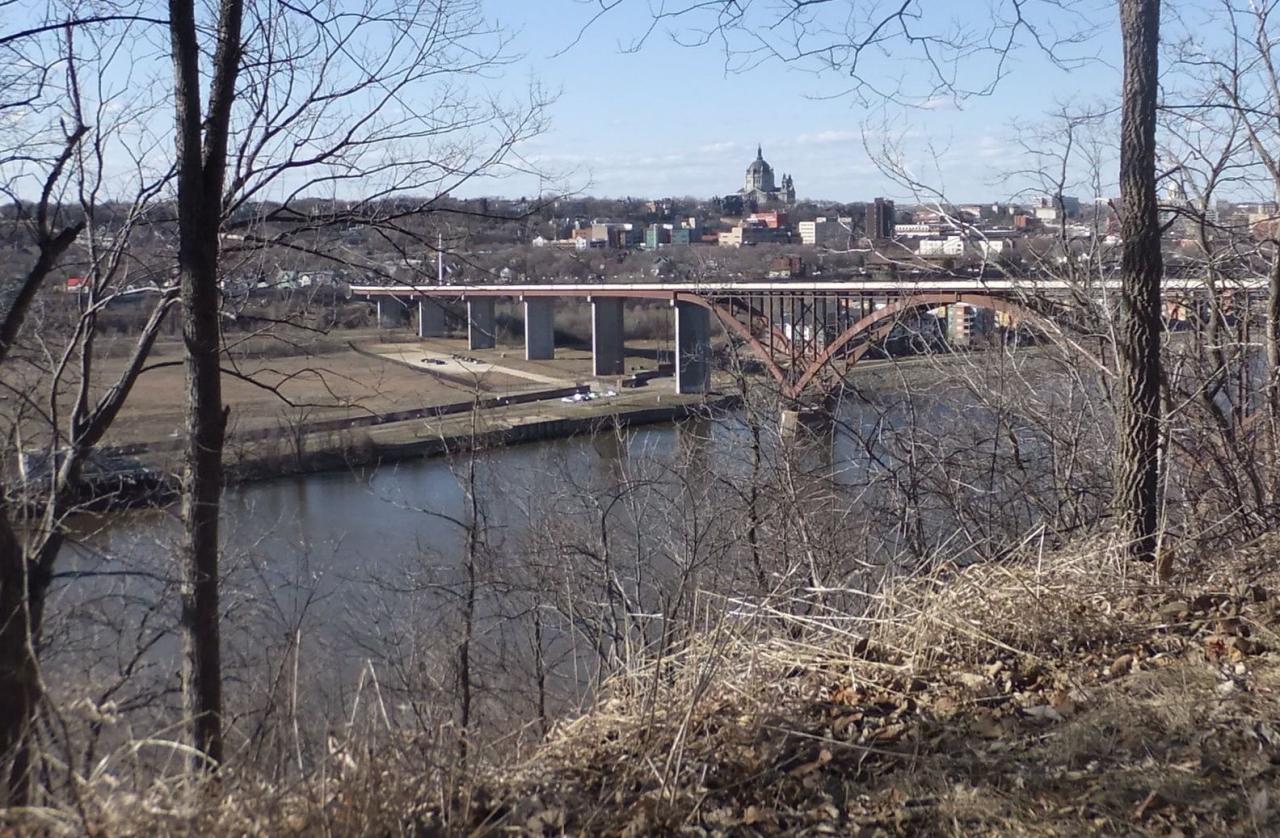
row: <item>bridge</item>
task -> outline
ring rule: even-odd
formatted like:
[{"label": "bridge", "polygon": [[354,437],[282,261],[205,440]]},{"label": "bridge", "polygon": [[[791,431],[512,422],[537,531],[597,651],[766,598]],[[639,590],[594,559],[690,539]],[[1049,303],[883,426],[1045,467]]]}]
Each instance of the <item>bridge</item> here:
[{"label": "bridge", "polygon": [[[673,309],[675,324],[675,373],[677,393],[694,394],[708,392],[711,378],[711,323],[713,317],[760,361],[789,399],[834,385],[847,370],[902,323],[931,310],[959,305],[996,312],[1010,324],[1053,320],[1055,312],[1066,313],[1082,289],[1061,280],[949,279],[686,283],[475,285],[401,285],[351,286],[352,294],[376,301],[380,326],[405,325],[416,302],[419,337],[441,337],[446,333],[445,304],[465,304],[469,349],[478,350],[496,346],[495,302],[506,297],[523,304],[526,359],[554,359],[554,308],[556,299],[584,299],[591,307],[593,374],[600,377],[624,373],[624,303],[628,300],[663,301]],[[1169,277],[1164,284],[1167,303],[1180,306],[1208,290],[1201,279]],[[1266,287],[1266,278],[1232,281],[1230,288],[1246,300]],[[1086,291],[1097,298],[1119,292],[1118,279],[1093,282]]]}]

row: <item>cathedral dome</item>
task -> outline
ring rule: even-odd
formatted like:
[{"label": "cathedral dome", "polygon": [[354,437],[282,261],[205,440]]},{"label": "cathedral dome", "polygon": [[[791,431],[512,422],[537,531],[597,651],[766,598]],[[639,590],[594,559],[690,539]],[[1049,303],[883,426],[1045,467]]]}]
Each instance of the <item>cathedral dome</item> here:
[{"label": "cathedral dome", "polygon": [[758,145],[757,158],[748,166],[747,175],[756,174],[762,174],[766,172],[772,172],[772,167],[762,158],[762,148]]},{"label": "cathedral dome", "polygon": [[784,176],[781,190],[776,184],[774,170],[763,158],[762,147],[758,145],[756,158],[749,165],[746,170],[743,188],[738,192],[744,201],[753,207],[775,204],[781,204],[789,206],[794,203],[794,188],[789,176]]}]

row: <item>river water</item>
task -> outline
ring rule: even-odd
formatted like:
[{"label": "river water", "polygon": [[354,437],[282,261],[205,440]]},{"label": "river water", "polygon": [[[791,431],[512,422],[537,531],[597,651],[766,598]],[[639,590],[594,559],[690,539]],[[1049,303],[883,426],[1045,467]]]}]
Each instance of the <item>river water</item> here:
[{"label": "river water", "polygon": [[[304,655],[334,685],[355,685],[368,665],[411,643],[415,655],[436,644],[427,657],[446,658],[458,629],[458,591],[465,585],[469,481],[474,487],[485,530],[487,579],[506,578],[480,594],[479,618],[488,621],[488,647],[527,646],[528,621],[503,619],[525,606],[502,568],[522,564],[530,524],[555,518],[555,504],[590,505],[584,498],[614,497],[621,483],[650,481],[661,494],[690,472],[713,465],[720,475],[742,468],[745,431],[739,415],[724,417],[487,450],[477,456],[474,478],[468,480],[468,457],[408,460],[374,469],[323,472],[248,483],[228,488],[224,500],[224,637],[229,669],[255,678],[263,656],[280,658],[300,642]],[[149,667],[154,680],[170,680],[177,670],[178,510],[174,508],[79,518],[74,539],[59,561],[61,582],[52,601],[47,639],[49,667],[60,667],[105,689],[120,682],[112,700],[151,700],[132,686]],[[579,686],[587,679],[570,650],[558,650],[563,682]],[[852,443],[837,433],[832,456],[819,457],[833,467],[857,454]],[[545,627],[548,652],[564,628]],[[669,518],[679,501],[654,513]],[[132,653],[140,645],[148,650],[139,662]],[[622,522],[618,532],[636,531]]]},{"label": "river water", "polygon": [[[372,676],[405,699],[433,692],[446,702],[455,694],[458,643],[471,613],[473,678],[492,695],[502,695],[508,717],[528,720],[544,702],[551,716],[580,700],[637,633],[643,643],[654,639],[646,626],[681,607],[687,615],[689,589],[731,591],[757,579],[745,565],[744,523],[719,512],[718,498],[739,509],[750,468],[749,436],[740,413],[716,418],[488,450],[478,455],[405,461],[375,469],[325,472],[256,482],[229,488],[224,499],[223,643],[229,694],[247,717],[266,712],[245,697],[275,694],[284,680],[307,682],[313,710],[326,724],[343,716]],[[177,508],[80,518],[73,543],[63,552],[45,640],[47,667],[72,696],[81,688],[125,708],[160,708],[159,718],[172,718],[180,660],[178,624]],[[894,457],[868,444],[896,415],[872,403],[848,406],[833,435],[820,438],[806,453],[805,479],[822,483],[830,549],[837,552],[870,535],[859,510],[896,481]],[[617,555],[627,554],[630,566],[606,566],[596,553],[605,519]],[[481,529],[483,546],[468,563],[468,537]],[[929,420],[958,435],[957,413]],[[691,580],[686,589],[664,584],[683,573]],[[786,551],[795,536],[785,534],[773,545]],[[527,687],[543,684],[536,700]]]}]

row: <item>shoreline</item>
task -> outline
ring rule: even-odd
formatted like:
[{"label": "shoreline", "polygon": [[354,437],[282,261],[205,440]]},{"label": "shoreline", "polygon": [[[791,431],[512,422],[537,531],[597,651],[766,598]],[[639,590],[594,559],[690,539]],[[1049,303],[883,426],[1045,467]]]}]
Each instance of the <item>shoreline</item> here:
[{"label": "shoreline", "polygon": [[[566,405],[561,400],[568,395],[589,391],[588,385],[572,388],[558,388],[367,417],[349,423],[323,422],[290,434],[289,428],[228,438],[225,449],[224,482],[228,486],[272,479],[446,456],[474,449],[499,448],[598,433],[616,427],[632,427],[679,422],[708,410],[731,408],[741,400],[735,395],[716,392],[697,396],[678,396],[668,392],[646,392],[644,388],[621,390],[614,396]],[[104,459],[127,458],[128,468],[85,479],[80,503],[87,509],[102,511],[165,506],[177,498],[182,448],[167,440],[153,444],[137,444],[104,449]]]},{"label": "shoreline", "polygon": [[[494,416],[498,408],[476,411],[474,423],[470,413],[450,417],[454,421],[432,423],[404,422],[379,426],[393,439],[371,440],[346,447],[330,446],[306,451],[300,456],[291,452],[245,458],[226,466],[226,483],[231,484],[350,468],[374,466],[408,460],[442,457],[477,449],[501,448],[598,433],[611,428],[673,423],[695,416],[705,410],[729,408],[739,401],[734,395],[711,394],[695,399],[688,397],[668,404],[636,405],[612,405],[583,416],[550,416],[543,414],[509,417]],[[465,426],[458,428],[441,427],[447,424]]]},{"label": "shoreline", "polygon": [[[625,427],[679,422],[703,411],[730,408],[740,402],[740,396],[720,389],[704,395],[678,395],[673,392],[674,381],[666,370],[645,370],[612,379],[547,388],[475,395],[467,400],[340,419],[323,419],[304,426],[261,428],[228,436],[224,451],[224,483],[228,485],[449,455],[476,447],[495,448],[593,434],[614,426]],[[100,460],[107,467],[83,479],[77,503],[84,508],[98,511],[165,506],[178,497],[183,441],[165,439],[101,447]],[[564,399],[590,392],[593,388],[609,387],[612,395],[565,405]],[[851,372],[875,376],[887,362],[872,361]],[[913,367],[925,358],[906,360]]]}]

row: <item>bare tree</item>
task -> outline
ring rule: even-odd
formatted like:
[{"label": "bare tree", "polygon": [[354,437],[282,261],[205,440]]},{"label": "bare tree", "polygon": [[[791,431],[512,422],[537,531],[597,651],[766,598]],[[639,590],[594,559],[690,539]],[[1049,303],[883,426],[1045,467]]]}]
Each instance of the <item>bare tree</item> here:
[{"label": "bare tree", "polygon": [[[1280,162],[1273,148],[1280,133],[1280,67],[1276,67],[1274,31],[1277,7],[1274,2],[1240,4],[1224,0],[1216,6],[1215,19],[1226,24],[1229,40],[1219,44],[1197,31],[1190,32],[1175,54],[1175,64],[1194,85],[1193,98],[1174,112],[1180,126],[1226,122],[1243,141],[1224,150],[1231,182],[1274,201],[1280,198]],[[1275,223],[1264,223],[1244,231],[1224,229],[1219,218],[1215,227],[1218,238],[1252,239],[1258,261],[1267,266],[1268,286],[1264,347],[1268,372],[1265,396],[1273,438],[1280,426],[1280,242]],[[1214,119],[1225,111],[1226,118]]]},{"label": "bare tree", "polygon": [[[81,293],[64,297],[83,306],[66,346],[51,344],[49,407],[25,390],[17,402],[24,423],[36,416],[52,430],[37,441],[48,449],[48,477],[3,494],[0,677],[6,679],[3,741],[16,801],[24,799],[30,774],[26,742],[42,691],[35,656],[45,594],[84,464],[120,410],[173,304],[181,297],[189,403],[185,473],[182,619],[186,637],[184,688],[198,765],[211,768],[224,757],[219,634],[219,510],[228,411],[220,392],[222,375],[243,375],[225,353],[223,283],[270,272],[287,253],[384,278],[416,268],[437,240],[428,218],[472,210],[447,196],[470,180],[524,169],[512,152],[519,142],[541,131],[547,98],[534,87],[526,101],[497,99],[467,85],[508,63],[509,39],[469,0],[424,0],[410,4],[373,2],[356,12],[337,2],[300,7],[228,0],[211,9],[180,0],[167,4],[141,0],[98,5],[91,14],[55,3],[0,34],[5,67],[0,73],[0,174],[15,211],[4,221],[34,258],[16,260],[22,274],[5,273],[0,359],[8,367],[42,285],[73,252],[85,281]],[[128,294],[150,293],[155,306],[118,381],[92,384],[94,326],[110,304]],[[400,254],[401,266],[359,257],[333,233],[363,227]],[[139,84],[128,101],[110,90],[109,63],[132,67],[130,79],[170,76],[171,86]],[[177,264],[143,263],[129,248],[130,235],[143,228]],[[175,108],[174,133],[157,126],[149,109],[167,101]],[[78,63],[99,80],[92,96],[81,102]],[[110,175],[133,169],[136,196],[115,189]],[[170,56],[147,49],[161,33],[167,34]],[[124,198],[104,222],[103,203]],[[33,522],[23,517],[26,509],[42,510]],[[124,125],[127,143],[110,136]],[[146,99],[158,89],[162,103]]]},{"label": "bare tree", "polygon": [[[29,242],[36,252],[33,261],[6,269],[0,364],[13,413],[6,417],[19,454],[30,465],[17,487],[0,487],[0,736],[10,803],[22,804],[30,794],[33,728],[44,692],[37,656],[47,597],[65,536],[65,519],[78,508],[83,470],[120,412],[149,355],[175,294],[166,277],[132,252],[132,236],[144,224],[167,177],[138,162],[146,142],[130,142],[122,129],[152,106],[145,98],[103,81],[134,24],[115,22],[94,33],[71,16],[54,25],[5,35],[0,46],[14,75],[7,80],[0,108],[14,118],[0,134],[0,189],[11,202],[14,242]],[[115,375],[103,374],[96,363],[97,321],[109,306],[126,298],[124,278],[132,268],[155,300],[123,367]],[[76,312],[38,329],[34,306],[41,293]],[[73,295],[59,295],[48,280],[63,267],[77,271],[82,278]],[[105,150],[113,145],[127,154],[134,152],[135,170],[107,171]],[[30,364],[38,371],[36,382],[25,387],[15,369]],[[122,201],[112,212],[101,211],[107,200]]]},{"label": "bare tree", "polygon": [[197,768],[219,764],[223,757],[221,656],[219,633],[219,528],[223,446],[227,417],[221,393],[221,339],[219,319],[219,243],[228,143],[242,51],[241,31],[244,8],[242,0],[224,0],[217,6],[212,71],[206,110],[200,78],[201,42],[193,0],[171,0],[169,7],[173,62],[177,183],[178,273],[181,289],[187,380],[187,445],[184,456],[183,501],[185,586],[181,608],[185,639],[184,694],[191,721],[193,744],[201,755]]},{"label": "bare tree", "polygon": [[[190,407],[184,500],[190,590],[185,608],[190,661],[187,685],[197,747],[214,762],[221,760],[217,622],[217,523],[226,414],[220,391],[219,280],[241,265],[262,253],[283,248],[385,276],[385,269],[357,262],[327,235],[333,230],[365,226],[403,250],[407,263],[420,262],[415,251],[431,247],[430,239],[406,226],[406,220],[448,210],[440,199],[470,179],[501,174],[514,145],[541,130],[544,100],[536,89],[527,103],[515,106],[468,96],[462,81],[506,64],[507,40],[466,0],[424,0],[406,5],[375,2],[356,14],[333,2],[302,8],[224,0],[207,31],[189,2],[170,6],[175,59],[175,103],[178,109],[179,261],[182,266]],[[207,105],[202,107],[198,71],[200,50],[211,47],[215,57]],[[239,245],[223,248],[221,233],[234,230]],[[426,111],[418,96],[436,106]]]}]

